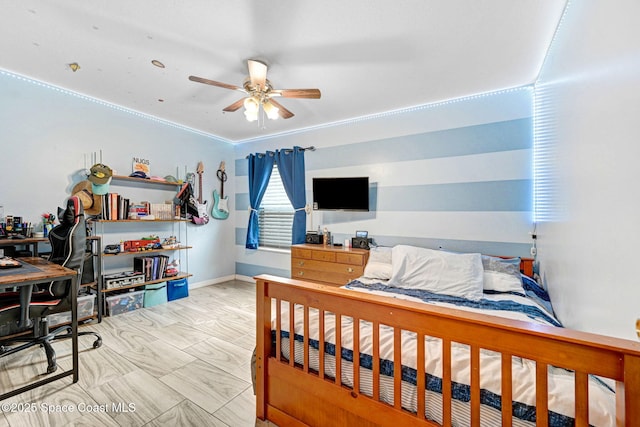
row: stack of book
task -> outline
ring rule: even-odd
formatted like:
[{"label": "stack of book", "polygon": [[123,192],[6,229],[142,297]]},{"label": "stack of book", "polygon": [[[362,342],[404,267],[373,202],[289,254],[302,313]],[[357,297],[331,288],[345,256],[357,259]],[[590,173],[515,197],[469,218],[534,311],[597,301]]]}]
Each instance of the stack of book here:
[{"label": "stack of book", "polygon": [[123,197],[117,193],[109,193],[102,196],[103,197],[102,210],[102,218],[106,220],[121,220],[128,219],[128,215],[130,204],[130,199]]},{"label": "stack of book", "polygon": [[152,256],[146,256],[134,257],[134,271],[142,272],[145,276],[145,281],[159,280],[165,277],[165,271],[169,262],[169,256],[165,255],[154,255]]},{"label": "stack of book", "polygon": [[152,209],[161,213],[160,216],[156,216],[155,219],[173,219],[173,204],[151,204],[145,201],[133,203],[129,199],[122,196],[117,193],[109,193],[103,196],[102,211],[102,218],[107,220],[143,219],[145,217],[153,214]]}]

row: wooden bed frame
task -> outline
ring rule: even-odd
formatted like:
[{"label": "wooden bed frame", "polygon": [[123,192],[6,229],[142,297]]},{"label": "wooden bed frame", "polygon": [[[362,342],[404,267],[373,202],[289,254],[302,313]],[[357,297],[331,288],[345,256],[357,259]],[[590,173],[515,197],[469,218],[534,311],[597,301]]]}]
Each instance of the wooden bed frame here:
[{"label": "wooden bed frame", "polygon": [[[280,307],[281,301],[304,306],[307,314],[309,307],[338,314],[372,322],[374,331],[381,324],[392,326],[398,343],[401,329],[416,332],[419,340],[429,336],[442,338],[443,348],[443,418],[445,426],[451,425],[451,370],[450,361],[451,341],[470,345],[471,371],[471,425],[479,425],[480,415],[480,348],[502,353],[502,401],[510,401],[512,394],[511,356],[518,356],[536,361],[536,406],[538,426],[547,426],[547,370],[550,365],[575,371],[576,426],[588,425],[588,374],[611,378],[616,382],[616,419],[619,426],[640,426],[640,343],[582,332],[507,319],[378,296],[320,284],[267,275],[256,276],[257,294],[256,404],[257,425],[266,420],[281,426],[437,426],[425,418],[424,397],[425,389],[424,350],[418,350],[417,388],[418,413],[408,412],[400,407],[400,381],[396,374],[393,405],[380,401],[376,387],[380,374],[375,362],[380,355],[374,350],[373,359],[374,398],[360,393],[359,378],[355,376],[353,389],[325,376],[323,367],[318,373],[309,368],[308,337],[304,338],[304,364],[297,364],[281,356],[280,330],[276,331],[277,343],[272,346],[272,317],[277,316],[279,325],[280,310],[272,310],[272,306]],[[503,426],[512,426],[510,405],[502,405]],[[355,347],[353,365],[359,366],[359,349]],[[336,358],[336,379],[341,377],[340,359]],[[324,349],[320,346],[320,367],[324,366]],[[395,348],[394,360],[401,360],[401,349]],[[305,315],[305,331],[309,330],[308,315]],[[290,354],[294,354],[294,341],[290,340]],[[334,354],[340,354],[339,338]],[[335,330],[341,330],[339,321]]]}]

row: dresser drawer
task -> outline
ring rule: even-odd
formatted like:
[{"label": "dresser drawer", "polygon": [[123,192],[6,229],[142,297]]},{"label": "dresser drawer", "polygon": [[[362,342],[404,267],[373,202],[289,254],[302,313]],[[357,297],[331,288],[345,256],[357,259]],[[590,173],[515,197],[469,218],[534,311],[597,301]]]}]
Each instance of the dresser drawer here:
[{"label": "dresser drawer", "polygon": [[335,252],[325,251],[317,250],[319,251],[312,251],[311,258],[315,260],[331,262],[335,262],[336,260],[336,254]]},{"label": "dresser drawer", "polygon": [[338,263],[354,265],[365,266],[365,255],[360,253],[351,253],[345,252],[343,253],[336,253],[336,262]]},{"label": "dresser drawer", "polygon": [[362,275],[365,267],[351,264],[336,263],[323,261],[310,260],[301,258],[292,258],[292,271],[298,269],[322,271],[346,274],[350,275],[355,274],[359,274],[354,277],[358,277]]},{"label": "dresser drawer", "polygon": [[301,258],[311,259],[312,250],[310,249],[301,248],[297,247],[292,247],[291,251],[291,255],[292,257]]},{"label": "dresser drawer", "polygon": [[351,273],[344,273],[329,271],[314,270],[303,268],[297,268],[291,270],[291,277],[297,279],[313,281],[336,286],[342,286],[362,275],[362,272],[359,273],[355,271]]}]

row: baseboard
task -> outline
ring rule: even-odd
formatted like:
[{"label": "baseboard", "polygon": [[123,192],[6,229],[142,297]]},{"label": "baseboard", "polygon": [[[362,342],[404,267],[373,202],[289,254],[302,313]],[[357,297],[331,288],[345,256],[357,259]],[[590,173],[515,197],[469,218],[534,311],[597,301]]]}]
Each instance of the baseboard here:
[{"label": "baseboard", "polygon": [[236,275],[227,275],[229,276],[225,276],[213,279],[197,282],[193,283],[191,282],[189,283],[189,287],[190,289],[194,289],[217,284],[233,280],[236,278]]},{"label": "baseboard", "polygon": [[236,280],[251,283],[255,283],[255,279],[250,276],[236,274],[234,275],[230,275],[214,279],[193,283],[190,282],[189,285],[190,289],[194,289],[207,286],[221,283],[233,280]]},{"label": "baseboard", "polygon": [[252,278],[254,277],[242,275],[235,274],[235,280],[243,281],[246,282],[255,283],[255,279]]}]

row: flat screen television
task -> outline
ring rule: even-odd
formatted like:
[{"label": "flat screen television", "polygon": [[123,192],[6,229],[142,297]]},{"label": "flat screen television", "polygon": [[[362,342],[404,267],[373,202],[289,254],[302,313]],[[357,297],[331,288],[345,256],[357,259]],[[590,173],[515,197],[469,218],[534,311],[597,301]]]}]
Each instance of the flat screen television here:
[{"label": "flat screen television", "polygon": [[313,178],[312,184],[313,190],[313,210],[319,210],[363,211],[369,211],[369,181],[368,177],[334,177],[330,178]]}]

